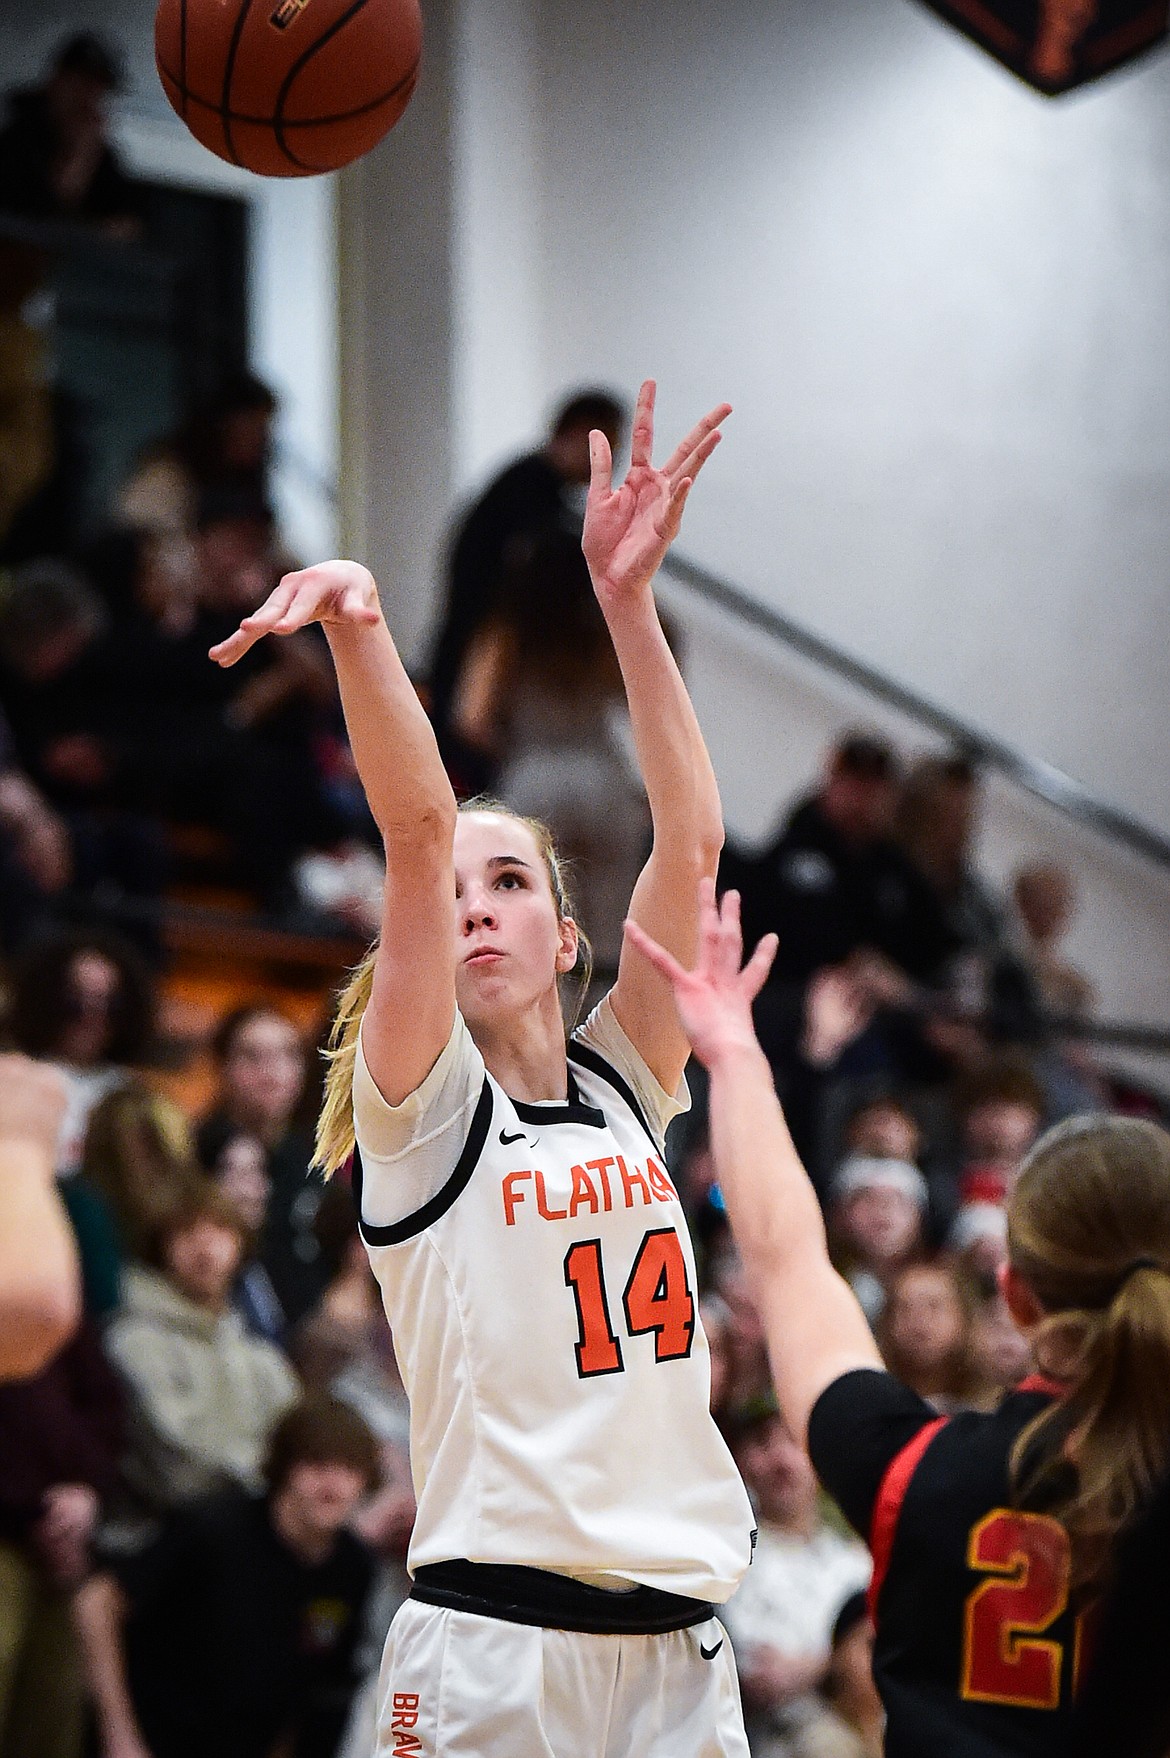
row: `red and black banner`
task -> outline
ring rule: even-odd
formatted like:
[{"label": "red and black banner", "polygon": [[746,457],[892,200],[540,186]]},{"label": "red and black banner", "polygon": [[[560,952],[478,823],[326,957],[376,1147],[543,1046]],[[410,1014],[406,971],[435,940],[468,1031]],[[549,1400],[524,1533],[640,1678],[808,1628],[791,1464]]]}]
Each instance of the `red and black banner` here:
[{"label": "red and black banner", "polygon": [[932,10],[957,27],[1036,89],[1053,96],[1102,76],[1153,47],[1165,37],[1170,21],[1170,0],[923,0]]}]

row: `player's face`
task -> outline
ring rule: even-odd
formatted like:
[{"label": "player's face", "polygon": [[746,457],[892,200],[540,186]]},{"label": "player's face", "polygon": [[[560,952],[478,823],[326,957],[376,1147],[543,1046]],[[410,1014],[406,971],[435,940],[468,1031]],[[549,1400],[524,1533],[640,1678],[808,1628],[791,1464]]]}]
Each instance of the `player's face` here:
[{"label": "player's face", "polygon": [[522,822],[492,812],[462,814],[457,823],[454,846],[457,945],[456,992],[460,1010],[471,1027],[525,1012],[555,992],[557,976],[573,968],[578,950],[575,925],[559,918],[544,857],[531,830]]}]

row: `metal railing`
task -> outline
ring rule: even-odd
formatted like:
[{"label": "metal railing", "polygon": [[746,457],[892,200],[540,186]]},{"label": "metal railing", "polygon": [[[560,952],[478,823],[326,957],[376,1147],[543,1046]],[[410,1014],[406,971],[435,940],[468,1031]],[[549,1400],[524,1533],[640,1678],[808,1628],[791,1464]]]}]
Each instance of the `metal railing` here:
[{"label": "metal railing", "polygon": [[1093,794],[1089,789],[1054,766],[1029,757],[987,731],[941,707],[927,697],[903,685],[780,612],[685,557],[671,551],[662,572],[707,603],[729,613],[740,624],[756,629],[884,704],[894,708],[945,739],[980,766],[996,770],[1025,791],[1076,821],[1166,870],[1170,870],[1170,838],[1133,815]]}]

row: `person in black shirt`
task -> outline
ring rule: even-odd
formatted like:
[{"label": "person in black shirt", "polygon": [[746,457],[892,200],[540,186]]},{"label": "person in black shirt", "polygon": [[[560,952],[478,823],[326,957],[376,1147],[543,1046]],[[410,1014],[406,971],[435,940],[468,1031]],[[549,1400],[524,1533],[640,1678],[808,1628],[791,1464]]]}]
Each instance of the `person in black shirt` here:
[{"label": "person in black shirt", "polygon": [[767,973],[775,942],[765,940],[742,971],[737,897],[730,893],[719,910],[708,887],[698,966],[688,973],[632,923],[628,937],[672,983],[680,1017],[710,1074],[710,1136],[720,1183],[764,1325],[780,1407],[794,1433],[806,1436],[817,1473],[874,1552],[875,1675],[888,1716],[886,1758],[1043,1758],[1065,1752],[1089,1623],[1117,1542],[1170,1464],[1170,1135],[1144,1120],[1096,1116],[1063,1124],[1040,1140],[1026,1161],[1009,1206],[1009,1256],[1003,1290],[1016,1323],[1032,1337],[1048,1377],[1025,1382],[992,1413],[943,1417],[885,1371],[860,1306],[829,1260],[820,1210],[788,1135],[751,1019],[751,1004]]},{"label": "person in black shirt", "polygon": [[831,750],[819,789],[796,806],[770,845],[754,856],[728,844],[719,867],[721,888],[734,887],[741,895],[745,936],[751,944],[770,932],[778,935],[778,955],[756,1006],[756,1026],[765,1049],[782,1084],[800,1067],[799,1043],[810,986],[820,971],[841,968],[858,953],[878,953],[896,962],[906,942],[906,865],[888,837],[897,798],[897,763],[886,742],[861,731],[845,734]]},{"label": "person in black shirt", "polygon": [[95,1703],[101,1752],[111,1758],[270,1758],[276,1748],[292,1758],[333,1758],[358,1679],[355,1661],[373,1574],[373,1555],[346,1527],[360,1500],[379,1480],[377,1444],[361,1419],[337,1400],[318,1398],[296,1406],[273,1431],[265,1497],[229,1491],[179,1511],[143,1551],[107,1562],[106,1571],[91,1578],[78,1594],[77,1612]]},{"label": "person in black shirt", "polygon": [[430,667],[431,716],[441,743],[448,740],[452,698],[470,642],[496,606],[505,564],[515,543],[559,526],[581,533],[585,489],[590,479],[589,433],[601,429],[616,450],[627,417],[621,403],[604,391],[578,393],[558,411],[545,446],[516,460],[497,476],[464,515],[451,546],[446,599]]},{"label": "person in black shirt", "polygon": [[68,39],[58,50],[45,85],[18,90],[9,96],[7,125],[0,131],[0,210],[34,220],[74,220],[98,226],[124,236],[134,236],[139,225],[139,205],[134,187],[109,141],[105,103],[121,86],[121,73],[115,55],[99,38],[83,32]]}]

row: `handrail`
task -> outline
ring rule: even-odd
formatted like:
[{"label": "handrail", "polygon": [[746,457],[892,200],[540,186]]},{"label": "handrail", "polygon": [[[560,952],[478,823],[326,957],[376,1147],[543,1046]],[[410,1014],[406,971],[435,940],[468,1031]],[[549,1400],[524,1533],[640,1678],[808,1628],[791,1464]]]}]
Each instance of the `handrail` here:
[{"label": "handrail", "polygon": [[741,623],[751,626],[942,736],[977,763],[999,771],[1024,790],[1075,820],[1165,869],[1170,870],[1170,838],[1131,814],[1102,800],[1055,766],[1027,757],[986,730],[954,714],[685,557],[671,551],[663,564],[663,572],[705,601],[726,610]]}]

